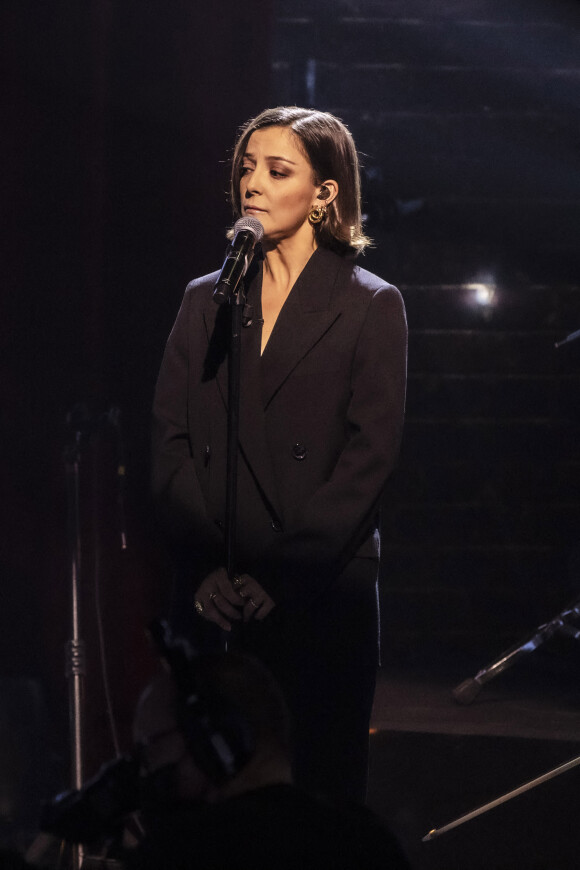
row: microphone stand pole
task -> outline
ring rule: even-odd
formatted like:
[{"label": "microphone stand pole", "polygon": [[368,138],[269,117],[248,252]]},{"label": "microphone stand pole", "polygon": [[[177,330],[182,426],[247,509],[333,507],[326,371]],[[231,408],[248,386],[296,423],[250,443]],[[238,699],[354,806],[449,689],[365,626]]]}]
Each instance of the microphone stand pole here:
[{"label": "microphone stand pole", "polygon": [[229,580],[233,581],[235,573],[236,559],[237,496],[238,445],[239,429],[241,340],[245,295],[245,287],[243,279],[229,298],[231,321],[230,348],[228,363],[228,421],[226,483],[226,508],[225,527],[226,549],[226,567]]},{"label": "microphone stand pole", "polygon": [[[69,714],[71,738],[71,787],[79,791],[83,781],[83,749],[82,745],[85,665],[85,645],[80,636],[80,593],[81,547],[79,496],[79,480],[81,431],[75,431],[65,450],[65,457],[68,521],[68,531],[70,558],[71,630],[71,637],[66,646],[66,658],[65,675],[69,683]],[[83,854],[81,844],[72,846],[73,870],[80,870]]]},{"label": "microphone stand pole", "polygon": [[[254,245],[263,237],[263,228],[259,221],[250,216],[237,221],[234,227],[234,239],[227,252],[221,272],[213,292],[213,299],[216,304],[221,305],[227,302],[230,307],[230,342],[228,360],[228,410],[227,433],[226,489],[225,539],[226,546],[226,569],[229,581],[233,583],[236,569],[237,507],[237,476],[239,444],[240,374],[241,348],[241,339],[246,299],[244,276],[254,255]],[[226,638],[228,633],[224,632],[225,649],[229,649]]]}]

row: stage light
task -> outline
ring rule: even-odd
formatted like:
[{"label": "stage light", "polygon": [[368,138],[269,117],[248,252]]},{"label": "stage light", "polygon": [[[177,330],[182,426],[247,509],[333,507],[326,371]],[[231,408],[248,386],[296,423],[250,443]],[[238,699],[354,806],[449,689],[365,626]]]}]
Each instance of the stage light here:
[{"label": "stage light", "polygon": [[464,285],[465,290],[470,291],[471,297],[475,304],[483,308],[487,308],[493,306],[496,301],[497,288],[494,280],[490,277],[486,276],[485,278],[479,278]]}]

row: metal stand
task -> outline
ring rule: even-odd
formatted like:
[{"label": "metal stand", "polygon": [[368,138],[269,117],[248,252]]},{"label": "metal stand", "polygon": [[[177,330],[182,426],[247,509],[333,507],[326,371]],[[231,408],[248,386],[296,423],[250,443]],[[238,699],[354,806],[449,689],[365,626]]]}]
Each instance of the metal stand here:
[{"label": "metal stand", "polygon": [[562,634],[580,640],[580,628],[573,625],[571,621],[580,617],[580,597],[569,607],[563,610],[548,622],[540,626],[521,643],[513,646],[503,653],[498,659],[479,671],[474,678],[467,679],[453,690],[453,695],[456,701],[464,705],[470,704],[479,693],[483,685],[510,667],[523,657],[532,652],[556,634]]},{"label": "metal stand", "polygon": [[236,569],[236,558],[235,549],[237,518],[237,481],[240,390],[241,337],[245,299],[245,289],[243,281],[239,282],[238,288],[229,299],[231,320],[230,349],[228,363],[228,425],[226,479],[226,505],[225,528],[226,550],[226,567],[229,579],[233,580]]},{"label": "metal stand", "polygon": [[262,224],[256,219],[250,216],[245,216],[236,221],[233,230],[233,239],[226,252],[226,257],[213,291],[213,300],[218,306],[229,303],[231,318],[230,343],[228,362],[228,423],[227,444],[225,533],[226,541],[226,567],[229,580],[233,581],[235,573],[235,551],[237,508],[237,475],[240,386],[241,335],[246,297],[244,278],[255,255],[255,247],[262,239],[264,232]]},{"label": "metal stand", "polygon": [[433,829],[421,839],[424,843],[432,840],[448,831],[453,829],[526,792],[540,785],[549,780],[554,778],[580,764],[580,756],[579,756],[563,764],[482,806],[439,828]]},{"label": "metal stand", "polygon": [[[69,685],[69,713],[71,744],[71,792],[81,792],[83,785],[83,755],[86,647],[81,637],[81,557],[80,484],[81,449],[88,436],[97,435],[104,424],[109,424],[117,430],[117,472],[118,484],[117,503],[121,549],[127,549],[124,500],[125,466],[119,408],[113,405],[106,414],[91,413],[86,405],[78,404],[67,415],[69,437],[64,452],[67,500],[67,526],[70,563],[71,638],[66,644],[66,656],[65,675]],[[70,844],[71,870],[94,867],[120,868],[120,864],[109,859],[94,858],[86,854],[82,844]],[[58,841],[55,835],[41,832],[28,847],[25,859],[31,864],[40,864]],[[109,690],[109,683],[104,659],[102,625],[98,587],[96,593],[97,620],[101,645],[101,661],[106,700],[110,718],[113,740],[119,757],[118,742],[114,725]]]},{"label": "metal stand", "polygon": [[[83,722],[85,659],[85,645],[80,636],[80,601],[81,545],[79,495],[79,476],[81,431],[76,431],[65,451],[65,457],[68,515],[68,532],[70,556],[71,636],[66,646],[66,656],[65,675],[69,683],[69,713],[71,740],[71,787],[80,790],[83,780]],[[79,870],[83,858],[82,846],[76,844],[72,849],[72,862],[73,870]]]}]

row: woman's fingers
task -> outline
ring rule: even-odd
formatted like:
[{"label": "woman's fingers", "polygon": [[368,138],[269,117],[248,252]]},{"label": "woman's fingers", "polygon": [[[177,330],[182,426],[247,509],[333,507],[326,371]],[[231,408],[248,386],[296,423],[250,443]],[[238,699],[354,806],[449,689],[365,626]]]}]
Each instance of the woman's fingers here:
[{"label": "woman's fingers", "polygon": [[258,595],[250,597],[244,606],[244,622],[247,622],[251,619],[256,619],[259,621],[266,618],[270,612],[276,606],[268,594],[262,590],[262,598]]},{"label": "woman's fingers", "polygon": [[[225,631],[231,631],[231,623],[221,612],[214,603],[214,600],[208,600],[208,604],[204,604],[198,590],[198,595],[195,599],[194,604],[196,612],[201,618],[216,624]],[[238,614],[238,619],[240,618]]]},{"label": "woman's fingers", "polygon": [[235,577],[233,584],[229,579],[225,569],[221,569],[216,579],[217,583],[217,589],[223,598],[235,607],[240,607],[240,597],[238,593],[238,589],[235,585],[237,578],[239,583],[243,582],[241,578]]},{"label": "woman's fingers", "polygon": [[210,596],[210,606],[212,606],[216,609],[223,615],[234,620],[240,620],[242,617],[239,600],[239,598],[234,606],[221,592],[213,593]]},{"label": "woman's fingers", "polygon": [[239,579],[237,586],[237,596],[243,600],[243,618],[246,623],[252,619],[262,620],[269,614],[274,607],[275,603],[259,583],[249,575],[243,574]]},{"label": "woman's fingers", "polygon": [[224,567],[212,571],[202,582],[197,591],[194,604],[197,614],[202,618],[215,623],[225,631],[230,631],[232,621],[243,619],[246,623],[252,619],[263,620],[275,606],[274,601],[257,581],[248,574],[236,575],[231,582]]},{"label": "woman's fingers", "polygon": [[240,620],[242,616],[239,596],[235,595],[224,568],[219,568],[207,575],[198,588],[194,602],[196,613],[202,618],[215,623],[225,631],[231,631],[231,620]]},{"label": "woman's fingers", "polygon": [[256,615],[256,619],[262,620],[274,609],[276,605],[272,598],[268,594],[259,611]]}]

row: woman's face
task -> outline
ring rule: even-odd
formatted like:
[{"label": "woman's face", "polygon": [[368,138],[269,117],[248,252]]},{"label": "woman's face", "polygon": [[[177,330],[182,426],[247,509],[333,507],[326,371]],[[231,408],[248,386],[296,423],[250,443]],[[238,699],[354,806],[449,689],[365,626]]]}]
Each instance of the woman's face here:
[{"label": "woman's face", "polygon": [[242,214],[254,216],[264,225],[264,239],[277,242],[302,234],[311,241],[314,235],[312,227],[308,222],[308,216],[320,189],[314,182],[314,173],[308,160],[299,147],[296,139],[288,128],[274,126],[255,131],[248,141],[242,164],[240,183],[240,197]]}]

